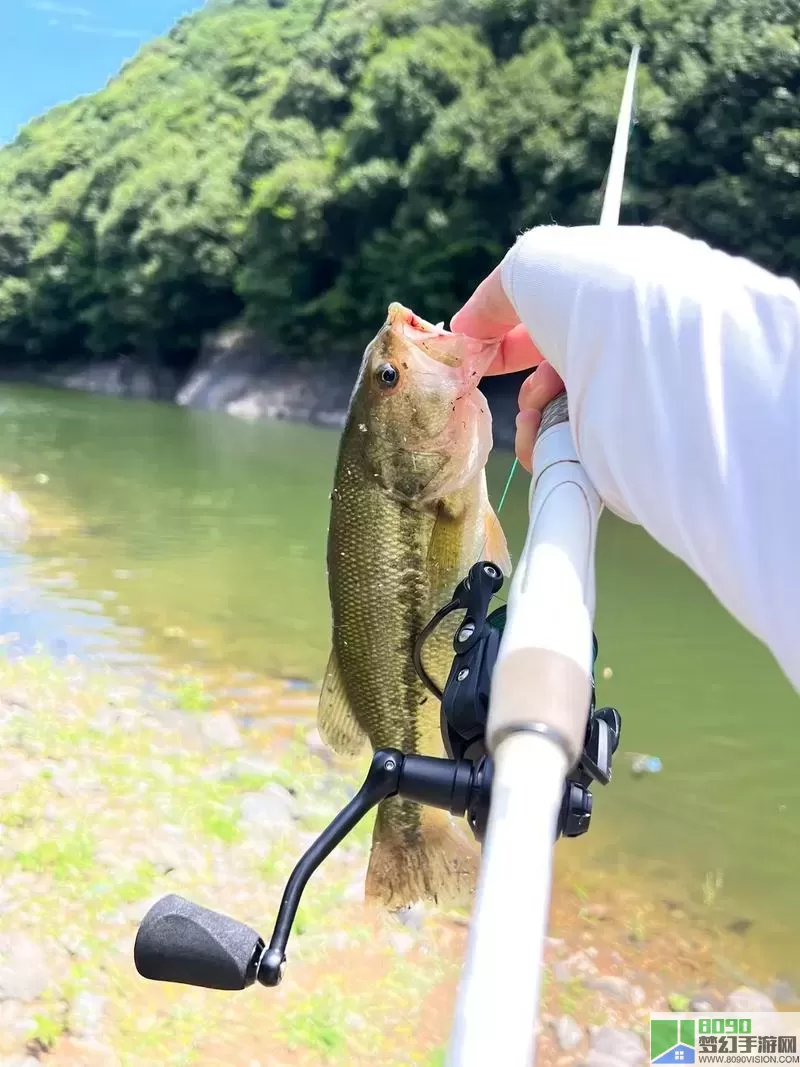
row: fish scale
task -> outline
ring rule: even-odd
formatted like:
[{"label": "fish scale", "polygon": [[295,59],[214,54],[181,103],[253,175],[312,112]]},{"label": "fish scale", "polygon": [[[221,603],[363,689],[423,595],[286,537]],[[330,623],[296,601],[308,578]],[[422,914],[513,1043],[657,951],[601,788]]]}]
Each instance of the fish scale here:
[{"label": "fish scale", "polygon": [[[410,342],[402,330],[411,313],[393,316],[365,352],[341,439],[332,494],[328,544],[328,576],[333,626],[333,646],[319,704],[320,735],[337,751],[354,756],[368,740],[373,749],[391,747],[409,753],[443,757],[439,704],[419,680],[412,661],[417,636],[488,543],[499,566],[509,569],[505,539],[488,502],[485,479],[488,408],[476,398],[475,375],[455,365],[458,339],[434,327],[433,357],[424,347],[426,332],[417,328]],[[478,862],[476,846],[445,812],[424,809],[411,801],[391,798],[379,804],[367,877],[367,895],[397,907],[423,899],[463,902],[473,890]],[[457,620],[452,620],[427,642],[423,658],[431,676],[443,686],[453,657],[452,638]],[[380,381],[387,365],[398,368],[398,378],[390,388]],[[445,362],[436,361],[437,345],[443,346]]]}]

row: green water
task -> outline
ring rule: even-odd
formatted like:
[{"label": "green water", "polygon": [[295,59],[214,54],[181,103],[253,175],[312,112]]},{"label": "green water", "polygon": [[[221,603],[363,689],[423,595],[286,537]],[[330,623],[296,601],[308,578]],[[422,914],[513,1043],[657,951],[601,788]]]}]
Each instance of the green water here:
[{"label": "green water", "polygon": [[[18,635],[7,643],[11,651],[39,642],[53,650],[151,667],[180,664],[227,679],[242,690],[275,673],[319,680],[327,656],[328,610],[324,560],[328,501],[338,434],[286,423],[247,424],[226,416],[45,390],[4,387],[0,393],[0,469],[27,500],[74,513],[78,525],[31,549],[1,552],[0,630]],[[800,981],[794,881],[800,858],[796,726],[799,703],[765,651],[722,611],[694,577],[635,528],[604,516],[598,546],[598,667],[612,667],[612,678],[598,681],[599,698],[620,708],[625,728],[614,783],[596,797],[594,826],[581,845],[588,860],[646,878],[657,894],[709,914],[715,923],[750,920],[744,946],[767,947],[775,969]],[[520,471],[502,513],[513,554],[519,550],[525,529],[527,477]],[[663,762],[661,774],[635,778],[630,770],[629,752],[656,754]],[[490,464],[490,492],[498,500],[511,458],[501,453]],[[722,872],[722,886],[712,902],[701,890],[708,873]]]}]

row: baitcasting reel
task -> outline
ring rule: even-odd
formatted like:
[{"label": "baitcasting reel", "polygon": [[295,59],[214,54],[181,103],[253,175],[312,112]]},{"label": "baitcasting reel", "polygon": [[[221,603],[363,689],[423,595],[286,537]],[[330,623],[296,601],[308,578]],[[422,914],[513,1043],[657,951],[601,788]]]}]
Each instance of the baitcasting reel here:
[{"label": "baitcasting reel", "polygon": [[[264,986],[277,986],[283,977],[288,940],[304,888],[313,873],[356,825],[379,802],[394,795],[465,817],[476,839],[483,842],[491,801],[492,761],[485,751],[485,732],[492,674],[505,622],[505,606],[489,613],[490,603],[503,584],[503,576],[493,563],[479,562],[456,588],[450,603],[440,610],[420,634],[414,649],[414,665],[422,681],[441,702],[441,728],[447,759],[404,754],[396,749],[376,751],[362,787],[299,860],[287,884],[268,948],[258,932],[238,921],[174,895],[165,896],[150,909],[140,925],[133,952],[138,973],[148,979],[226,990],[243,989],[257,981]],[[575,837],[588,831],[592,811],[591,783],[608,784],[612,775],[611,762],[620,740],[621,718],[614,707],[595,708],[594,676],[583,753],[565,783],[556,836]],[[464,611],[453,641],[454,658],[444,690],[440,691],[426,671],[422,660],[425,642],[449,614]],[[598,653],[595,637],[593,663]]]}]

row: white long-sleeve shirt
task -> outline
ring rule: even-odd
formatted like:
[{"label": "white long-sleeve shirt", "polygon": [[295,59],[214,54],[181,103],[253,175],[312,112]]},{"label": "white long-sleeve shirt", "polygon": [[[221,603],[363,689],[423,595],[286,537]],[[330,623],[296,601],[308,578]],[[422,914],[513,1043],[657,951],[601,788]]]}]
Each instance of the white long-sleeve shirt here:
[{"label": "white long-sleeve shirt", "polygon": [[800,691],[800,290],[794,282],[669,230],[650,227],[553,227],[535,229],[521,237],[508,253],[500,270],[506,294],[540,350],[565,381],[572,431],[579,458],[606,505],[621,517],[641,525],[654,539],[689,566],[736,619],[768,647],[796,690]]}]

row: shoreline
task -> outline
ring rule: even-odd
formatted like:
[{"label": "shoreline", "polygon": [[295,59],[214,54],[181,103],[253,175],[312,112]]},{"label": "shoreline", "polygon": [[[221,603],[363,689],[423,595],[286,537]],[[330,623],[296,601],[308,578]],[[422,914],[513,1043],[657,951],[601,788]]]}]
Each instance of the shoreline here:
[{"label": "shoreline", "polygon": [[[278,419],[337,429],[342,428],[362,354],[354,351],[352,359],[291,361],[279,355],[257,333],[239,326],[229,326],[206,336],[194,364],[182,378],[167,367],[149,365],[123,356],[106,360],[78,359],[41,369],[32,363],[0,368],[0,380],[12,384],[28,384],[114,397],[159,402],[202,410],[223,412],[247,421]],[[494,445],[499,448],[513,449],[518,392],[525,373],[483,379],[480,387],[492,412]]]}]

